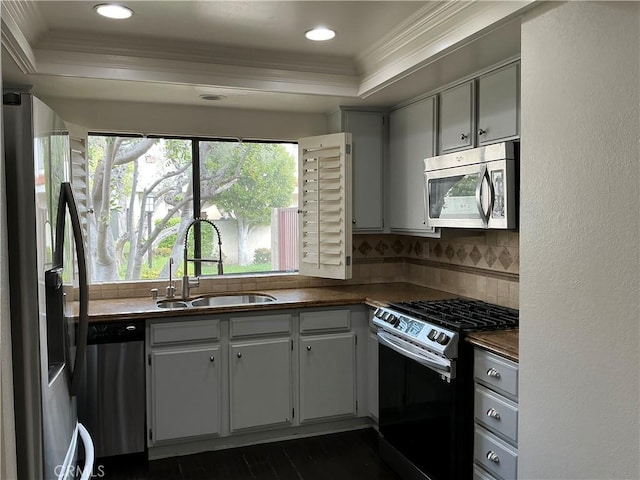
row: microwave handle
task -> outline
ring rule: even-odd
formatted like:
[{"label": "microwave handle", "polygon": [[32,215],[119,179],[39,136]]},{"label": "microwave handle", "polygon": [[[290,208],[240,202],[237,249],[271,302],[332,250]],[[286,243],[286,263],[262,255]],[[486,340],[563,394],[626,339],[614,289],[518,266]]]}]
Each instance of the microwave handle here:
[{"label": "microwave handle", "polygon": [[[480,215],[484,228],[488,227],[490,214],[493,208],[494,199],[495,195],[493,187],[486,164],[484,164],[479,175],[475,194],[478,211]],[[489,197],[489,203],[487,211],[484,211],[482,203],[482,191],[485,178],[487,182]]]},{"label": "microwave handle", "polygon": [[423,190],[423,201],[424,217],[423,224],[428,226],[429,222],[429,207],[430,191],[431,189],[429,180],[427,175],[425,171],[424,175],[425,183],[425,187]]}]

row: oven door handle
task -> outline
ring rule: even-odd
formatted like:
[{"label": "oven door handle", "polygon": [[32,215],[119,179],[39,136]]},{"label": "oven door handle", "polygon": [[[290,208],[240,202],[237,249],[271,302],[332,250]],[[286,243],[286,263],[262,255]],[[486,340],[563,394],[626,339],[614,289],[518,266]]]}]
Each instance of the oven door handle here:
[{"label": "oven door handle", "polygon": [[439,357],[430,355],[425,353],[416,353],[406,348],[400,344],[401,340],[395,340],[388,334],[382,331],[378,331],[377,334],[378,339],[382,344],[403,355],[425,366],[450,379],[451,377],[451,364],[450,362]]}]

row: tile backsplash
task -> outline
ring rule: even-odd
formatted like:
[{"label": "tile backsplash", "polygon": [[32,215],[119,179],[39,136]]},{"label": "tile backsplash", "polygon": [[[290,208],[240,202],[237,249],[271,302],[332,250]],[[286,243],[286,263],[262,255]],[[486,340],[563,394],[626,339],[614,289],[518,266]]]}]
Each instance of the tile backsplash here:
[{"label": "tile backsplash", "polygon": [[428,238],[400,235],[354,235],[354,279],[359,283],[377,283],[389,281],[403,281],[507,306],[517,308],[519,303],[519,232],[491,230],[474,232],[446,231],[441,238]]},{"label": "tile backsplash", "polygon": [[[353,278],[347,281],[313,278],[295,274],[232,276],[201,278],[201,285],[194,293],[199,294],[268,289],[297,288],[395,282],[406,282],[515,308],[519,302],[519,236],[517,232],[497,231],[470,233],[447,232],[439,239],[390,234],[361,234],[353,236]],[[152,288],[157,288],[159,296],[164,296],[167,281],[151,281],[123,282],[115,284],[96,284],[90,286],[90,298],[95,299],[137,297],[150,296]],[[180,292],[180,279],[176,283]]]}]

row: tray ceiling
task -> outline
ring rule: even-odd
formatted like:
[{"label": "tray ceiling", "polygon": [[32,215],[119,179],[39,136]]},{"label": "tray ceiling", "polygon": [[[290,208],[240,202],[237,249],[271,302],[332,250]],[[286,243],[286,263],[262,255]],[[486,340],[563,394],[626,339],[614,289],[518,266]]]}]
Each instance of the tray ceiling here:
[{"label": "tray ceiling", "polygon": [[[326,113],[341,105],[390,106],[499,61],[519,54],[519,15],[534,2],[320,1],[256,1],[142,1],[122,2],[134,10],[134,17],[123,21],[104,19],[93,12],[94,1],[2,2],[2,68],[4,85],[30,83],[41,97],[131,101]],[[336,30],[336,39],[315,44],[302,37],[305,31],[317,25],[326,25]],[[210,102],[200,99],[203,94],[222,95],[222,101]]]}]

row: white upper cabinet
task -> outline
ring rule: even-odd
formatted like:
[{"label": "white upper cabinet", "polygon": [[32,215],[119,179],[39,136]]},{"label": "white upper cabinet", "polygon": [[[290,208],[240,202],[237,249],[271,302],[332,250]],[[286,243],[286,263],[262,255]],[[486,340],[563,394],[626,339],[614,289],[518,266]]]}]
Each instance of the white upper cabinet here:
[{"label": "white upper cabinet", "polygon": [[440,151],[443,153],[473,147],[475,125],[474,120],[474,82],[470,81],[444,91],[440,95]]},{"label": "white upper cabinet", "polygon": [[352,232],[351,136],[348,132],[299,139],[299,274],[327,278],[346,279],[351,278]]},{"label": "white upper cabinet", "polygon": [[519,138],[520,127],[519,123],[519,61],[487,73],[477,78],[440,92],[439,119],[439,153],[443,154],[474,147]]},{"label": "white upper cabinet", "polygon": [[478,80],[478,112],[477,133],[479,146],[519,137],[519,64],[512,64],[482,76]]},{"label": "white upper cabinet", "polygon": [[349,132],[352,136],[352,159],[353,177],[352,181],[353,199],[353,216],[352,220],[354,232],[374,232],[381,231],[384,226],[383,167],[388,138],[387,119],[386,111],[359,109],[355,107],[343,107],[327,118],[329,132]]},{"label": "white upper cabinet", "polygon": [[342,130],[352,134],[353,190],[353,231],[378,231],[383,229],[383,213],[382,174],[385,140],[385,123],[386,113],[374,111],[342,110]]},{"label": "white upper cabinet", "polygon": [[389,121],[390,137],[389,172],[389,228],[393,230],[423,233],[433,233],[434,229],[426,225],[426,219],[424,189],[424,159],[435,154],[435,97],[430,97],[391,112]]}]

